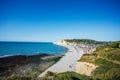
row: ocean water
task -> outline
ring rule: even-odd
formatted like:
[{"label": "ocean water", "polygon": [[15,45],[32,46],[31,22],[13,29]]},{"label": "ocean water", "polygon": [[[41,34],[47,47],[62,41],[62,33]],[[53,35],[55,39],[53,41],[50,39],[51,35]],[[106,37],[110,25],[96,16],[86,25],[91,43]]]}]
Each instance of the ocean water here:
[{"label": "ocean water", "polygon": [[67,48],[60,46],[54,44],[49,42],[0,42],[0,57],[6,56],[17,55],[33,55],[46,53],[47,54],[58,54],[65,53],[67,50]]}]

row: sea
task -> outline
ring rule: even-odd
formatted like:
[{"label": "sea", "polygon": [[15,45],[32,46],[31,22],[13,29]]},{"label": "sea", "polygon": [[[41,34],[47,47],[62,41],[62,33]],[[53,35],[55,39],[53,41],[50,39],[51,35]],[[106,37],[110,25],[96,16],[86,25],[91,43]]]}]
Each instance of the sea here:
[{"label": "sea", "polygon": [[0,57],[3,57],[17,55],[31,55],[46,54],[62,54],[66,52],[67,50],[67,48],[62,46],[56,45],[51,42],[0,42]]}]

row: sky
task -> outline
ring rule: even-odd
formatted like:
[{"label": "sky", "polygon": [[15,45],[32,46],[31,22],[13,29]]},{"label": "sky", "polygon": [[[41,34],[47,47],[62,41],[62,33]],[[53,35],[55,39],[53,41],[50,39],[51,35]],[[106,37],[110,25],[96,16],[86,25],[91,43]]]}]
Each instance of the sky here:
[{"label": "sky", "polygon": [[120,1],[118,0],[0,0],[0,41],[29,41],[46,42],[57,41],[63,39],[72,39],[76,38],[83,39],[92,39],[102,41],[113,41],[120,40]]}]

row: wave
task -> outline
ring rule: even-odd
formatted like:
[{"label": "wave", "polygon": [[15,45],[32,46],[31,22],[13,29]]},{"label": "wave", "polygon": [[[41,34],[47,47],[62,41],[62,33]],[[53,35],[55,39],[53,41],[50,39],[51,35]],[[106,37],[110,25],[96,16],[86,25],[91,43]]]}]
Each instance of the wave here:
[{"label": "wave", "polygon": [[0,56],[0,58],[2,58],[14,56],[19,56],[21,54],[13,54],[9,55],[6,55]]}]

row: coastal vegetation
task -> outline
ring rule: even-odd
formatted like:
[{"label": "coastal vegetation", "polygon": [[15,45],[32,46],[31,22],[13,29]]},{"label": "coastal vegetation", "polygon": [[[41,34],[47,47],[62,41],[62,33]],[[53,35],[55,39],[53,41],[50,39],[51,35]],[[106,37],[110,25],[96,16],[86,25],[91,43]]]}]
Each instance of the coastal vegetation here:
[{"label": "coastal vegetation", "polygon": [[92,78],[88,76],[82,75],[75,72],[65,72],[56,74],[52,72],[49,71],[45,74],[48,76],[46,76],[41,80],[92,80]]},{"label": "coastal vegetation", "polygon": [[104,44],[108,42],[102,41],[97,41],[89,39],[65,39],[65,41],[69,43],[72,43],[81,44],[79,43],[84,44]]},{"label": "coastal vegetation", "polygon": [[77,61],[86,62],[92,63],[96,65],[99,65],[99,67],[94,70],[91,75],[94,79],[105,80],[119,80],[120,78],[120,41],[117,41],[113,42],[109,43],[111,44],[106,44],[103,46],[98,47],[93,53],[89,54],[85,54],[80,58],[81,59]]}]

